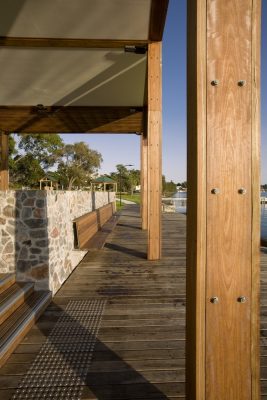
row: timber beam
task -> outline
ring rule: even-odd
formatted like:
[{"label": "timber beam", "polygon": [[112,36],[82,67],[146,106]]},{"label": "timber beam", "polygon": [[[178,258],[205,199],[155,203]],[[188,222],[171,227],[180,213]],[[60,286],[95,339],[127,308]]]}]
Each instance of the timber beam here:
[{"label": "timber beam", "polygon": [[142,229],[147,231],[148,227],[148,142],[146,128],[144,132],[140,137],[141,141],[141,211]]},{"label": "timber beam", "polygon": [[261,0],[190,0],[188,4],[188,182],[187,239],[187,303],[186,380],[188,400],[260,400],[259,347],[259,302],[260,192],[259,140],[260,136],[260,33]]},{"label": "timber beam", "polygon": [[140,134],[143,130],[143,107],[89,107],[55,106],[49,107],[37,106],[0,106],[0,129],[6,132],[27,133],[53,133],[57,132],[66,133],[125,133]]},{"label": "timber beam", "polygon": [[162,76],[161,53],[161,42],[156,42],[148,45],[148,94],[147,117],[147,158],[148,162],[147,166],[148,190],[148,260],[157,260],[161,258],[161,208],[162,186]]},{"label": "timber beam", "polygon": [[0,135],[0,157],[1,155],[0,162],[0,190],[8,190],[9,186],[9,182],[8,161],[9,150],[8,141],[8,136],[5,132],[1,132]]},{"label": "timber beam", "polygon": [[169,0],[152,0],[150,18],[149,35],[149,39],[152,41],[162,41],[164,29],[167,13],[168,8]]},{"label": "timber beam", "polygon": [[67,38],[51,38],[39,37],[41,38],[33,37],[18,37],[0,36],[0,47],[8,47],[31,48],[83,48],[87,49],[102,48],[112,48],[116,49],[123,48],[126,46],[138,46],[142,47],[147,45],[151,40],[123,40],[103,39]]}]

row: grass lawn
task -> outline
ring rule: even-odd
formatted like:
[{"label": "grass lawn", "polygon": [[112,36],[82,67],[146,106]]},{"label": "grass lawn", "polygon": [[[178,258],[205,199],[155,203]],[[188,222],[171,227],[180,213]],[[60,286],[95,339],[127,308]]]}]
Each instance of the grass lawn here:
[{"label": "grass lawn", "polygon": [[116,210],[119,211],[122,209],[125,204],[123,202],[120,206],[120,202],[118,201],[116,201]]},{"label": "grass lawn", "polygon": [[[127,200],[134,202],[137,204],[140,204],[140,194],[138,193],[136,193],[132,195],[128,194],[127,195],[123,194],[122,194],[121,198]],[[117,198],[119,198],[119,194],[117,194]]]}]

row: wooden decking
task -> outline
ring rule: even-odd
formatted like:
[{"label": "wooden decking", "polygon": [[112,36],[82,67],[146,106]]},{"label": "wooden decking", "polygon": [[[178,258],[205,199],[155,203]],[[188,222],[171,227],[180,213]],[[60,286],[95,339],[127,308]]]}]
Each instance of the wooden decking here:
[{"label": "wooden decking", "polygon": [[[106,299],[106,303],[97,337],[89,373],[84,381],[82,399],[125,399],[184,399],[185,362],[185,216],[180,214],[163,214],[163,260],[150,262],[146,260],[146,233],[140,229],[141,224],[137,206],[128,206],[123,209],[123,213],[114,231],[109,237],[104,249],[88,253],[84,260],[76,269],[54,298],[53,302],[11,357],[7,364],[0,371],[0,400],[10,399],[22,378],[35,359],[43,344],[60,317],[66,313],[66,308],[71,300]],[[262,325],[262,379],[263,399],[267,399],[267,249],[262,254]],[[64,350],[56,342],[55,346],[64,358],[68,348],[68,341]],[[70,364],[70,368],[78,368],[74,364]],[[59,341],[64,344],[64,336]]]}]

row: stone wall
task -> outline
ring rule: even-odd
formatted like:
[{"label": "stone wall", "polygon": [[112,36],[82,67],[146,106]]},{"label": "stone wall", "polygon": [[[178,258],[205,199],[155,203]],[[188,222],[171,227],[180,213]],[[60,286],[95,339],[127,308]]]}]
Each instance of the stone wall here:
[{"label": "stone wall", "polygon": [[58,290],[66,279],[84,256],[85,252],[74,249],[73,219],[115,200],[115,194],[110,192],[55,191],[49,192],[39,191],[12,191],[0,192],[0,227],[1,231],[0,250],[0,273],[9,272],[16,272],[18,281],[34,281],[37,289],[50,289],[54,294]]}]

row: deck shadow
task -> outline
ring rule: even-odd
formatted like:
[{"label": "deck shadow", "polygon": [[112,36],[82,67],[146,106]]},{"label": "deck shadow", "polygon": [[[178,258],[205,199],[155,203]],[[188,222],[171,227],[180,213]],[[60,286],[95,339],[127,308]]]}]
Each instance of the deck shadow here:
[{"label": "deck shadow", "polygon": [[117,226],[131,228],[131,229],[142,230],[142,228],[138,226],[134,226],[129,224],[117,223]]},{"label": "deck shadow", "polygon": [[120,252],[125,254],[130,255],[137,258],[147,259],[147,254],[144,252],[139,251],[134,249],[127,248],[113,243],[106,243],[104,247],[109,249],[112,250]]},{"label": "deck shadow", "polygon": [[140,218],[138,219],[142,218],[133,214],[128,215],[130,214],[124,214],[122,211],[121,213],[121,217],[128,217],[137,219]]},{"label": "deck shadow", "polygon": [[[123,399],[154,399],[163,400],[169,398],[163,393],[153,384],[120,357],[105,344],[98,339],[94,333],[94,329],[88,329],[59,306],[52,302],[51,306],[54,313],[59,316],[53,325],[52,329],[47,330],[45,326],[45,317],[41,318],[37,325],[38,329],[47,337],[47,342],[41,346],[48,346],[49,350],[45,353],[46,357],[35,371],[38,376],[37,385],[33,385],[34,379],[34,374],[25,375],[22,379],[21,391],[26,389],[26,392],[31,396],[31,389],[39,399],[44,399],[43,387],[45,385],[52,390],[47,390],[46,395],[50,396],[57,391],[67,390],[71,396],[73,386],[82,387],[82,394],[76,396],[72,394],[72,399],[96,399],[100,400]],[[86,355],[83,346],[95,340],[95,344],[91,363],[90,356],[87,370],[85,374],[82,366],[86,364]],[[65,366],[74,377],[70,386],[64,382],[64,372],[61,381],[58,377],[59,369]],[[59,328],[57,335],[53,335],[53,327]],[[66,317],[65,326],[63,322],[57,324],[62,317]],[[48,385],[46,378],[47,372],[49,375]],[[55,364],[58,355],[59,365]],[[17,392],[17,398],[20,399],[20,393]],[[64,333],[64,329],[67,329],[68,334]]]}]

